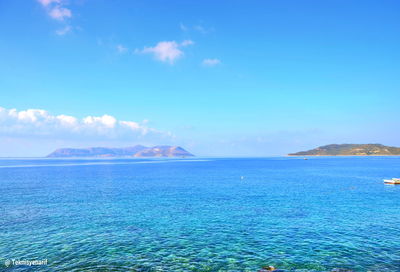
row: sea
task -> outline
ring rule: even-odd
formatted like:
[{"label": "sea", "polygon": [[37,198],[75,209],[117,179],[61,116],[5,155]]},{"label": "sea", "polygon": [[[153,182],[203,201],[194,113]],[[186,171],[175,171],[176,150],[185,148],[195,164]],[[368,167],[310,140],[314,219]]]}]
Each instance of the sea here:
[{"label": "sea", "polygon": [[400,271],[400,185],[384,185],[383,178],[400,177],[400,157],[308,157],[225,158],[157,159],[0,159],[0,271],[222,271],[227,272],[258,271],[265,266],[273,266],[281,271],[388,271]]}]

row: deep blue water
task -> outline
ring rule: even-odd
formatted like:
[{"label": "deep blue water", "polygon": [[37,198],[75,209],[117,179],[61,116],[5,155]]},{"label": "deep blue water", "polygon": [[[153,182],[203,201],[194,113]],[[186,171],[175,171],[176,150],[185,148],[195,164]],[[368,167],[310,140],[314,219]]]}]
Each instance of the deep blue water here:
[{"label": "deep blue water", "polygon": [[[293,157],[272,158],[165,160],[94,160],[0,159],[0,270],[13,271],[256,271],[264,265],[271,265],[289,271],[330,271],[336,267],[356,271],[400,271],[400,186],[383,185],[382,178],[400,177],[400,157],[318,157],[307,160]],[[4,267],[5,259],[48,259],[48,266],[16,266]]]}]

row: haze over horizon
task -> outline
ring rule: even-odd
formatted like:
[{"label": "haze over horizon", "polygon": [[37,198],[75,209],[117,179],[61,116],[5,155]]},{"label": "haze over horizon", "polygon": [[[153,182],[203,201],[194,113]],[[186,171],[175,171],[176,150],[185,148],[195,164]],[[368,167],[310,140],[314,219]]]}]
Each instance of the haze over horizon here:
[{"label": "haze over horizon", "polygon": [[398,102],[400,98],[400,19],[398,15],[400,2],[394,0],[336,1],[293,0],[271,1],[170,1],[167,6],[163,1],[16,0],[0,2],[0,156],[44,156],[60,147],[123,147],[137,145],[179,145],[198,156],[259,156],[282,155],[333,143],[377,143],[400,147]]}]

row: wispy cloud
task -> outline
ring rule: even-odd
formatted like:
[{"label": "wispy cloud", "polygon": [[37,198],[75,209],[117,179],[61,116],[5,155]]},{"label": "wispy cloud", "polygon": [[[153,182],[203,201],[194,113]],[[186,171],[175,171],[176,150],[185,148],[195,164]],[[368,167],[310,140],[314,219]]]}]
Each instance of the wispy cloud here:
[{"label": "wispy cloud", "polygon": [[215,66],[221,64],[221,61],[219,59],[213,58],[215,59],[204,59],[202,62],[203,65],[206,66],[210,67]]},{"label": "wispy cloud", "polygon": [[186,46],[192,45],[195,43],[191,40],[184,40],[181,44],[181,46],[185,47]]},{"label": "wispy cloud", "polygon": [[179,26],[180,29],[185,32],[192,31],[196,31],[201,33],[202,34],[207,34],[213,32],[215,29],[212,27],[206,27],[200,24],[192,26],[186,25],[182,23],[180,23]]},{"label": "wispy cloud", "polygon": [[53,8],[49,11],[49,16],[53,18],[54,19],[62,21],[66,18],[68,18],[72,17],[72,13],[71,10],[68,9],[60,6],[57,6]]},{"label": "wispy cloud", "polygon": [[147,121],[139,122],[119,120],[112,116],[107,114],[100,116],[90,116],[80,119],[76,117],[62,114],[60,115],[51,115],[48,111],[41,109],[31,109],[19,111],[15,109],[7,109],[0,107],[0,136],[37,137],[41,136],[59,139],[80,138],[85,137],[85,140],[90,139],[112,139],[117,140],[130,139],[128,140],[155,138],[171,138],[172,134],[168,132],[162,132],[147,126]]},{"label": "wispy cloud", "polygon": [[[68,8],[65,7],[65,4],[63,0],[37,0],[44,8],[49,16],[53,19],[54,19],[65,24],[67,23],[66,20],[67,19],[72,17],[72,11]],[[57,30],[55,32],[56,34],[61,36],[66,34],[72,30],[72,29],[69,25],[65,25],[65,27]]]},{"label": "wispy cloud", "polygon": [[197,25],[193,27],[193,28],[203,34],[206,34],[210,32],[212,30],[209,30],[204,27],[200,25]]},{"label": "wispy cloud", "polygon": [[194,43],[194,42],[190,40],[186,40],[181,43],[177,43],[176,41],[163,41],[158,43],[153,47],[145,47],[141,50],[137,49],[136,48],[135,53],[148,54],[152,54],[155,58],[156,59],[163,62],[167,62],[171,64],[173,64],[177,59],[181,58],[184,54],[184,52],[180,48],[184,47],[195,44]]},{"label": "wispy cloud", "polygon": [[46,7],[50,5],[51,4],[56,3],[58,4],[62,1],[60,0],[38,0],[38,2],[44,6],[46,6]]},{"label": "wispy cloud", "polygon": [[119,53],[126,53],[128,50],[128,48],[120,44],[119,43],[116,47],[116,49],[118,52]]},{"label": "wispy cloud", "polygon": [[183,31],[187,31],[189,28],[185,25],[183,23],[179,23],[181,24],[179,25],[181,30]]},{"label": "wispy cloud", "polygon": [[67,26],[64,27],[60,29],[56,30],[56,34],[62,36],[70,32],[71,31],[71,27],[67,25]]},{"label": "wispy cloud", "polygon": [[61,0],[37,0],[46,10],[49,16],[54,19],[62,21],[66,18],[68,18],[72,17],[72,13],[70,9],[69,9],[64,6],[64,2]]}]

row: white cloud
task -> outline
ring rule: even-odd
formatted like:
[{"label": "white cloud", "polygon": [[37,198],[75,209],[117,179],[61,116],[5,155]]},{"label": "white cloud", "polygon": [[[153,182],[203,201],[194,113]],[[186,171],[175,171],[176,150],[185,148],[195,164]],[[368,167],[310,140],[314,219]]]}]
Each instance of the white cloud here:
[{"label": "white cloud", "polygon": [[67,26],[64,27],[60,29],[56,30],[56,34],[60,36],[62,36],[70,32],[71,31],[71,27],[67,25]]},{"label": "white cloud", "polygon": [[31,109],[20,111],[13,109],[7,109],[0,107],[0,136],[29,137],[48,137],[56,139],[69,139],[73,138],[77,139],[84,138],[85,140],[94,139],[133,140],[160,139],[172,138],[172,134],[168,132],[162,132],[147,126],[147,121],[143,122],[139,122],[118,120],[114,117],[106,114],[102,116],[90,116],[80,119],[76,117],[67,115],[51,115],[48,111],[40,109]]},{"label": "white cloud", "polygon": [[195,43],[191,40],[184,40],[181,44],[181,46],[185,47],[186,46],[192,45]]},{"label": "white cloud", "polygon": [[72,17],[72,13],[71,10],[68,9],[60,6],[57,6],[53,8],[49,11],[49,16],[53,18],[54,19],[62,21],[66,18],[68,18]]},{"label": "white cloud", "polygon": [[72,16],[72,12],[70,9],[66,8],[64,2],[61,0],[37,0],[45,9],[48,15],[52,18],[59,21],[63,21],[67,18],[73,17]]},{"label": "white cloud", "polygon": [[158,60],[164,62],[168,62],[172,64],[178,59],[182,57],[184,53],[181,49],[181,47],[185,47],[194,44],[194,42],[190,40],[186,40],[179,44],[175,41],[163,41],[158,43],[153,47],[146,47],[142,50],[135,49],[136,54],[137,53],[148,54],[153,54],[154,58]]},{"label": "white cloud", "polygon": [[202,62],[203,65],[206,66],[210,67],[215,66],[221,64],[221,61],[218,59],[204,59]]},{"label": "white cloud", "polygon": [[124,47],[124,46],[120,44],[116,46],[116,48],[119,54],[120,52],[121,54],[127,52],[128,48]]},{"label": "white cloud", "polygon": [[59,3],[62,1],[60,0],[38,0],[39,3],[46,7],[47,6],[48,6],[53,3]]}]

